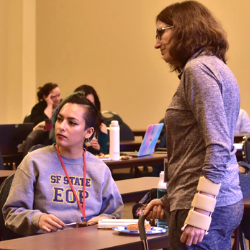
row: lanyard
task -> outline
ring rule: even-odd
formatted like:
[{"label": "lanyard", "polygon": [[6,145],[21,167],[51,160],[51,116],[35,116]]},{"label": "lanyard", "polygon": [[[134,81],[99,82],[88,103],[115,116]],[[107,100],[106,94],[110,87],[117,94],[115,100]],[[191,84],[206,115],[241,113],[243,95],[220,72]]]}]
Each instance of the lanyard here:
[{"label": "lanyard", "polygon": [[86,169],[87,167],[85,153],[83,149],[84,166],[83,186],[83,194],[82,207],[81,205],[75,190],[70,179],[67,171],[64,164],[59,151],[59,147],[57,144],[57,154],[62,166],[65,173],[68,181],[70,185],[72,191],[80,209],[85,222],[86,218],[85,209],[85,196],[86,174]]}]

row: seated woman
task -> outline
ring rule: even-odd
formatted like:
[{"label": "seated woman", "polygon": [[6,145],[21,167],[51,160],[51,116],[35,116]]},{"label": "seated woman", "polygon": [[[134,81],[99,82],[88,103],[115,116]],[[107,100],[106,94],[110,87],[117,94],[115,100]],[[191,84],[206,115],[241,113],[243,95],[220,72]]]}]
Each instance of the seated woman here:
[{"label": "seated woman", "polygon": [[46,83],[43,87],[39,87],[37,94],[38,99],[38,103],[32,108],[31,115],[31,122],[33,122],[35,127],[38,123],[39,123],[46,120],[47,119],[51,119],[52,116],[55,110],[59,104],[60,104],[61,100],[60,90],[57,84],[53,83]]},{"label": "seated woman", "polygon": [[98,111],[94,105],[84,96],[82,92],[76,92],[65,98],[55,111],[52,119],[53,123],[53,129],[50,134],[55,136],[56,144],[44,147],[31,152],[23,159],[16,172],[11,188],[9,196],[3,208],[3,214],[6,226],[16,233],[22,235],[31,235],[39,233],[56,231],[59,229],[65,228],[66,224],[74,222],[86,222],[88,226],[98,223],[98,220],[104,218],[121,218],[123,203],[119,192],[108,167],[99,159],[88,152],[83,150],[82,146],[84,142],[93,136],[97,122],[98,116]]},{"label": "seated woman", "polygon": [[90,152],[94,154],[98,154],[100,153],[107,154],[108,150],[107,149],[108,135],[107,128],[103,121],[101,113],[101,106],[99,98],[96,91],[95,90],[92,86],[86,85],[81,85],[74,91],[81,91],[85,93],[86,98],[92,102],[96,107],[99,112],[98,121],[99,127],[96,131],[95,137],[90,141],[85,142],[86,149]]}]

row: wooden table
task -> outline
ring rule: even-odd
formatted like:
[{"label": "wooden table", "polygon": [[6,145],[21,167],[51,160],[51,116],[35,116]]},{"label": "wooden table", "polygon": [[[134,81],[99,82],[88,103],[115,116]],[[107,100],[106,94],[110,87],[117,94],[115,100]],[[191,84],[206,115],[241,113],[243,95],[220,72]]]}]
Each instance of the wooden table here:
[{"label": "wooden table", "polygon": [[9,169],[13,169],[14,164],[17,167],[21,162],[23,158],[23,153],[14,153],[16,154],[2,155],[2,156],[4,164],[6,164],[7,168]]},{"label": "wooden table", "polygon": [[105,161],[106,165],[112,170],[112,169],[127,168],[141,166],[150,166],[158,164],[163,164],[164,162],[164,158],[168,157],[167,156],[166,153],[160,154],[154,153],[154,154],[146,156],[140,157],[132,157],[132,158],[127,160],[111,161]]},{"label": "wooden table", "polygon": [[153,188],[157,188],[158,183],[159,181],[159,177],[140,177],[142,178],[137,178],[124,180],[120,180],[115,182],[122,197],[124,203],[129,202],[137,202],[142,199],[142,198],[149,190]]},{"label": "wooden table", "polygon": [[[142,138],[138,138],[140,139],[130,140],[124,141],[120,141],[120,151],[138,151],[140,147],[142,142]],[[109,149],[109,143],[108,141],[107,146]]]},{"label": "wooden table", "polygon": [[[117,232],[110,230],[105,230],[97,229],[97,225],[84,228],[78,228],[66,230],[62,230],[55,233],[50,233],[11,240],[5,241],[0,242],[0,249],[34,250],[79,250],[110,249],[123,250],[132,249],[143,250],[143,246],[141,241],[139,235],[135,235],[121,234]],[[159,249],[164,247],[168,247],[168,233],[153,235],[148,235],[148,244],[150,249]]]}]

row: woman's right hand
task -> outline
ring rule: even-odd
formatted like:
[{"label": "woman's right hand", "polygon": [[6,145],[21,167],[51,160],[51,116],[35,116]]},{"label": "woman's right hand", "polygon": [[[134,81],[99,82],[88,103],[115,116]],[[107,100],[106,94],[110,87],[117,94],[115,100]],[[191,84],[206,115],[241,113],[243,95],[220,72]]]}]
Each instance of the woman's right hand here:
[{"label": "woman's right hand", "polygon": [[53,105],[52,94],[50,94],[46,97],[44,97],[45,100],[47,104],[47,106],[51,106],[52,108]]},{"label": "woman's right hand", "polygon": [[43,214],[40,218],[38,224],[39,228],[47,232],[56,231],[65,227],[66,227],[65,223],[55,216],[51,214]]},{"label": "woman's right hand", "polygon": [[165,217],[164,209],[164,205],[161,199],[155,199],[148,203],[144,211],[144,214],[146,218],[148,221],[152,219],[159,219],[163,220]]}]

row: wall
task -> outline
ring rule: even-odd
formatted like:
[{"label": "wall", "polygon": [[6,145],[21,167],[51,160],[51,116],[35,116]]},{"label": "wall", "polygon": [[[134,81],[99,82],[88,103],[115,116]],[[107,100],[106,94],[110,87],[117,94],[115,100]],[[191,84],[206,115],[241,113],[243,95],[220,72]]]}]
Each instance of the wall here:
[{"label": "wall", "polygon": [[0,123],[18,123],[22,122],[25,115],[30,111],[30,107],[34,104],[35,100],[36,81],[35,58],[35,0],[10,0],[6,1],[2,0],[0,2],[0,85],[1,89],[0,94]]},{"label": "wall", "polygon": [[[165,6],[174,2],[162,0],[118,0],[97,0],[93,1],[79,0],[37,0],[35,8],[36,33],[32,32],[36,39],[35,46],[35,62],[36,68],[31,70],[36,78],[36,88],[50,81],[57,82],[61,88],[62,96],[66,96],[81,84],[88,84],[96,88],[101,100],[103,110],[111,110],[116,112],[134,129],[145,129],[148,124],[158,122],[164,115],[165,111],[178,84],[178,79],[176,73],[170,73],[169,67],[161,58],[160,52],[154,49],[155,35],[155,17]],[[250,101],[248,97],[248,84],[246,80],[250,78],[250,74],[247,57],[250,53],[249,42],[249,37],[245,30],[249,26],[248,13],[250,2],[246,0],[237,1],[229,0],[226,5],[224,0],[201,0],[218,18],[222,23],[228,34],[230,49],[228,55],[228,64],[238,80],[241,92],[242,106],[250,115]],[[33,100],[31,107],[35,104],[35,90],[31,96]],[[0,42],[0,51],[6,44]],[[9,122],[11,117],[4,117],[5,121]],[[11,55],[4,55],[10,61]],[[11,96],[9,93],[6,99],[11,100]],[[14,112],[8,108],[8,113]],[[3,72],[2,60],[0,65]],[[4,104],[0,99],[0,105]]]}]

